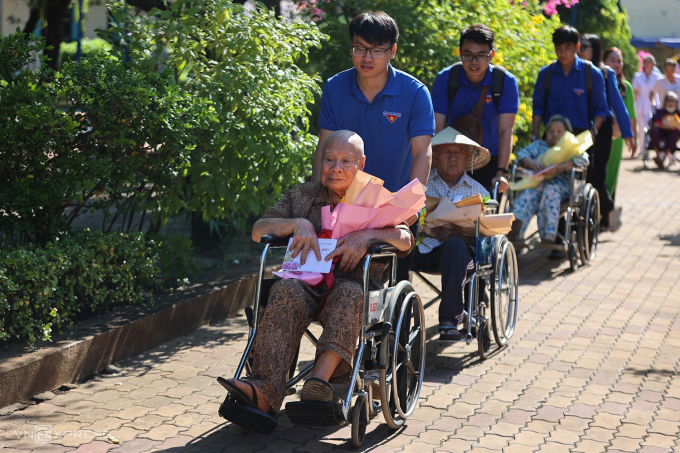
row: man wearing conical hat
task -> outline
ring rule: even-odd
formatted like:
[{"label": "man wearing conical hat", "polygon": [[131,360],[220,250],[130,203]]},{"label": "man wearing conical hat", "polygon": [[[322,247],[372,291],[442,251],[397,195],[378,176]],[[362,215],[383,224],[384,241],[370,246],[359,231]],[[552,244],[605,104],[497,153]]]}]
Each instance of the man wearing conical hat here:
[{"label": "man wearing conical hat", "polygon": [[[417,270],[442,272],[442,299],[439,310],[440,340],[456,341],[464,338],[464,333],[458,329],[463,317],[463,299],[462,290],[468,268],[473,267],[474,248],[470,247],[462,238],[460,229],[456,228],[439,227],[431,230],[432,235],[425,238],[415,249],[413,267]],[[485,167],[491,157],[488,150],[451,127],[447,127],[433,138],[433,161],[437,166],[430,174],[426,195],[442,199],[446,197],[455,202],[467,197],[480,194],[484,197],[489,195],[486,189],[466,173]]]}]

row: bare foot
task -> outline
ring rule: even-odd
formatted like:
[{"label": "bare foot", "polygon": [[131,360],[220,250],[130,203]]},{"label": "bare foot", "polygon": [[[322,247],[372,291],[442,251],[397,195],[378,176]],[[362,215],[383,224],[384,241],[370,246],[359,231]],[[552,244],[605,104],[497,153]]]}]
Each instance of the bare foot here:
[{"label": "bare foot", "polygon": [[[256,391],[257,395],[257,408],[268,414],[271,409],[271,406],[258,389],[254,387]],[[253,400],[253,392],[251,386],[245,383],[235,379],[229,379],[229,383],[230,382],[241,390],[249,397]]]}]

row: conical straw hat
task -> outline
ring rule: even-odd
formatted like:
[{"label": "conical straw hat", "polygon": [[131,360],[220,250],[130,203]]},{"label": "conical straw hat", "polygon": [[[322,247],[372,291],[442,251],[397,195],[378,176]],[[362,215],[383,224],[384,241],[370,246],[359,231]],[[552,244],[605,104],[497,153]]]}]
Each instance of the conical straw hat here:
[{"label": "conical straw hat", "polygon": [[467,161],[465,167],[467,171],[476,170],[485,166],[490,162],[490,156],[489,150],[479,145],[471,139],[451,127],[447,127],[432,138],[432,145],[433,147],[446,144],[458,144],[465,145],[473,150]]}]

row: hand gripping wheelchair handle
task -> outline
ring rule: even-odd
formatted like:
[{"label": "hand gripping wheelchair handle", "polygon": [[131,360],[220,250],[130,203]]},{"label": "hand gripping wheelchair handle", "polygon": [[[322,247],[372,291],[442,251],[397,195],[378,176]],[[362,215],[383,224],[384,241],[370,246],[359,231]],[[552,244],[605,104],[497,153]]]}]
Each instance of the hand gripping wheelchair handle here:
[{"label": "hand gripping wheelchair handle", "polygon": [[289,240],[292,236],[292,234],[282,238],[274,235],[265,235],[261,237],[260,242],[262,244],[269,244],[270,248],[277,247],[287,247]]},{"label": "hand gripping wheelchair handle", "polygon": [[385,254],[395,254],[399,251],[397,248],[389,244],[380,243],[382,244],[374,244],[369,246],[367,252],[368,253],[374,256],[377,256]]}]

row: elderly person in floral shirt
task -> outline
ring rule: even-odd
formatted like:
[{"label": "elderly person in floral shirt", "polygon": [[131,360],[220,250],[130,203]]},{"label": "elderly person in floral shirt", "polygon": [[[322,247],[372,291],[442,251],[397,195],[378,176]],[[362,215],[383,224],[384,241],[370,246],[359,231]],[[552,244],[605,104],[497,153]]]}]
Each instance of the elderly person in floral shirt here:
[{"label": "elderly person in floral shirt", "polygon": [[[539,235],[543,244],[550,245],[555,244],[560,214],[560,204],[569,200],[570,188],[570,180],[568,173],[576,166],[587,167],[589,163],[587,152],[570,161],[556,166],[544,174],[545,177],[553,177],[543,181],[539,187],[523,190],[512,207],[516,219],[513,225],[513,231],[518,233],[517,239],[522,240],[528,224],[533,215],[537,215]],[[544,169],[544,165],[537,161],[538,157],[557,144],[567,131],[572,132],[572,127],[569,119],[560,115],[553,115],[548,123],[546,130],[546,140],[537,140],[517,153],[517,161],[524,167],[533,171],[539,171]]]},{"label": "elderly person in floral shirt", "polygon": [[[358,336],[360,332],[364,307],[363,286],[363,264],[369,244],[386,243],[396,247],[398,257],[405,257],[414,248],[415,240],[405,222],[393,228],[369,229],[349,233],[338,240],[336,249],[327,256],[326,260],[341,257],[334,270],[335,282],[330,289],[325,282],[313,287],[300,280],[284,279],[275,282],[270,292],[267,307],[262,318],[252,354],[252,371],[247,379],[228,379],[220,376],[217,381],[234,395],[237,402],[245,406],[244,415],[228,419],[243,426],[255,421],[272,429],[284,398],[287,376],[304,331],[315,318],[325,327],[317,345],[315,363],[312,374],[303,387],[300,399],[330,402],[334,393],[329,379],[345,382],[349,379]],[[364,141],[354,132],[342,130],[331,133],[323,144],[320,181],[315,183],[304,183],[289,191],[253,225],[252,238],[259,242],[263,235],[287,236],[293,234],[293,257],[300,255],[303,265],[309,252],[321,259],[318,243],[318,235],[321,231],[321,209],[328,205],[335,207],[343,198],[357,171],[365,168]],[[379,289],[388,279],[388,263],[371,262],[370,290]]]},{"label": "elderly person in floral shirt", "polygon": [[[455,226],[451,228],[439,227],[431,230],[432,237],[426,237],[417,247],[414,255],[413,268],[425,271],[440,271],[442,276],[442,299],[439,310],[440,340],[455,341],[464,338],[465,333],[458,329],[463,317],[463,287],[468,269],[473,267],[474,248],[469,247],[465,240],[461,237],[461,230]],[[467,197],[479,194],[483,197],[490,195],[485,188],[466,174],[466,170],[473,171],[483,167],[490,161],[490,154],[487,150],[451,127],[447,127],[433,138],[433,161],[436,167],[430,174],[426,195],[442,199],[446,197],[455,202]]]}]

